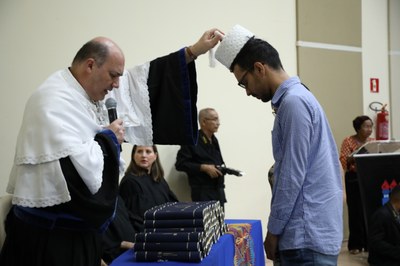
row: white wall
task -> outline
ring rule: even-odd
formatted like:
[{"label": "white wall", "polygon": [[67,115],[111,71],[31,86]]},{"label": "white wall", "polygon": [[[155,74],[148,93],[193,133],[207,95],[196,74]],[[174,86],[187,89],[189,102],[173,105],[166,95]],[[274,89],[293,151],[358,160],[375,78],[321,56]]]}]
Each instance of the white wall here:
[{"label": "white wall", "polygon": [[392,138],[400,140],[400,74],[400,33],[399,29],[400,21],[400,0],[389,0],[388,6],[389,20],[389,36],[390,44],[389,42],[390,78],[390,93],[391,113],[390,115],[392,127]]},{"label": "white wall", "polygon": [[[379,102],[384,104],[388,104],[389,112],[391,109],[390,103],[389,84],[389,68],[388,45],[388,8],[387,1],[363,0],[362,3],[362,54],[363,76],[363,92],[364,112],[375,121],[377,114],[368,107],[371,102]],[[370,93],[370,78],[379,78],[379,93]]]},{"label": "white wall", "polygon": [[[168,53],[195,42],[204,31],[212,27],[217,27],[226,32],[236,24],[241,24],[251,30],[259,36],[268,40],[280,51],[285,68],[292,75],[296,75],[295,26],[295,0],[268,0],[230,1],[224,0],[182,1],[120,0],[110,1],[96,0],[80,1],[76,0],[64,1],[42,0],[35,1],[23,0],[1,0],[0,5],[0,77],[3,95],[0,99],[1,146],[0,161],[0,195],[4,194],[14,155],[15,143],[21,122],[25,102],[29,96],[44,79],[54,71],[68,66],[76,52],[84,42],[98,35],[110,37],[118,43],[125,52],[127,67],[135,65]],[[226,176],[226,190],[228,201],[226,208],[226,218],[244,218],[261,219],[265,230],[271,195],[267,178],[267,171],[273,163],[270,136],[273,120],[269,104],[264,104],[253,98],[245,97],[245,92],[237,86],[234,76],[220,64],[214,69],[208,67],[208,56],[197,59],[199,92],[198,99],[198,108],[213,107],[219,112],[222,124],[218,135],[226,165],[246,171],[247,175],[243,177]],[[174,166],[177,146],[160,146],[160,153],[170,184],[182,200],[188,199],[186,178],[175,171]],[[124,145],[123,157],[129,163],[130,146]]]}]

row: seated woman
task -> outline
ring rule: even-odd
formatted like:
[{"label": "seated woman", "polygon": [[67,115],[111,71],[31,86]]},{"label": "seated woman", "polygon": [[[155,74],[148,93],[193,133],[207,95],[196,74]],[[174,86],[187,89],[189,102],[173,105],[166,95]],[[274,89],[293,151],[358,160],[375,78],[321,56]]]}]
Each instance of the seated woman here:
[{"label": "seated woman", "polygon": [[135,145],[132,150],[131,161],[123,178],[120,183],[120,195],[124,201],[128,211],[130,221],[136,232],[143,232],[144,228],[144,215],[145,211],[155,206],[169,202],[177,202],[178,200],[176,196],[171,190],[164,177],[164,172],[159,159],[156,145],[150,146],[139,146]]}]

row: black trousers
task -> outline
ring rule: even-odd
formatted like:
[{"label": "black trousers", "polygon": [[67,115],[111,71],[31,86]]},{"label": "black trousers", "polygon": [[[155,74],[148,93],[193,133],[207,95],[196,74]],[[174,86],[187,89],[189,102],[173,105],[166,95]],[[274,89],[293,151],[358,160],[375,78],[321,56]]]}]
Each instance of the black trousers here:
[{"label": "black trousers", "polygon": [[220,187],[192,187],[191,190],[191,195],[192,201],[207,201],[216,200],[220,201],[221,207],[224,207],[224,203],[226,202],[225,191],[224,193],[224,188]]},{"label": "black trousers", "polygon": [[348,212],[349,237],[348,244],[348,250],[358,249],[360,250],[364,249],[368,249],[366,228],[364,212],[362,205],[361,196],[358,179],[358,176],[356,172],[345,172],[345,179],[346,193]]}]

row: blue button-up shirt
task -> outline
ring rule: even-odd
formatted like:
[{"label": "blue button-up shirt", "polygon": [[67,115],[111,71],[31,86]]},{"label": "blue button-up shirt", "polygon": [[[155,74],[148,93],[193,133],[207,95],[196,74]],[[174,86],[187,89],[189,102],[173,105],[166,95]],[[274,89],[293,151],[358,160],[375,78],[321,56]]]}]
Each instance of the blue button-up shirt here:
[{"label": "blue button-up shirt", "polygon": [[277,110],[272,135],[273,152],[275,160],[273,194],[271,204],[271,211],[268,224],[268,232],[279,236],[279,250],[306,248],[325,254],[335,255],[339,253],[343,236],[343,221],[342,216],[343,200],[342,181],[337,148],[324,112],[322,108],[312,93],[303,86],[298,77],[292,77],[281,84],[272,99],[272,107]]}]

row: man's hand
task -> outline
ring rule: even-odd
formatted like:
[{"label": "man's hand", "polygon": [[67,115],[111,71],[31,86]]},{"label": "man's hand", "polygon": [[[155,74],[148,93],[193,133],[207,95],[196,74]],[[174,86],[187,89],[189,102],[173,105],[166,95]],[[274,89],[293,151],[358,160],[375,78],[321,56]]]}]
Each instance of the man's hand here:
[{"label": "man's hand", "polygon": [[277,248],[278,246],[278,240],[279,240],[278,236],[274,235],[269,232],[268,231],[264,242],[264,248],[267,255],[267,258],[271,260],[275,260],[276,258],[276,254],[278,250]]},{"label": "man's hand", "polygon": [[209,164],[202,164],[200,167],[200,171],[204,172],[212,178],[218,178],[218,177],[223,175],[222,172],[217,169],[215,165]]},{"label": "man's hand", "polygon": [[195,44],[191,46],[191,52],[196,56],[198,56],[205,53],[217,45],[218,42],[222,40],[223,36],[223,35],[222,31],[221,31],[216,28],[212,28],[204,33],[201,37]]},{"label": "man's hand", "polygon": [[120,144],[122,144],[124,140],[125,136],[125,129],[123,126],[123,120],[121,119],[117,119],[113,121],[107,128],[113,131],[116,136],[119,143]]},{"label": "man's hand", "polygon": [[134,247],[134,243],[132,242],[126,241],[122,241],[121,244],[121,249],[132,249]]}]

